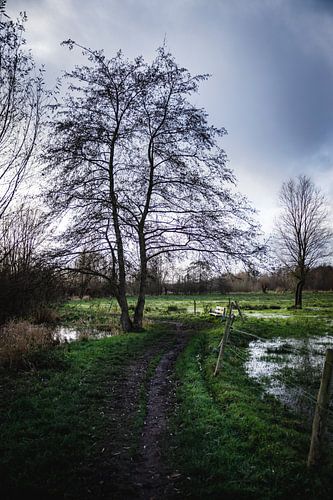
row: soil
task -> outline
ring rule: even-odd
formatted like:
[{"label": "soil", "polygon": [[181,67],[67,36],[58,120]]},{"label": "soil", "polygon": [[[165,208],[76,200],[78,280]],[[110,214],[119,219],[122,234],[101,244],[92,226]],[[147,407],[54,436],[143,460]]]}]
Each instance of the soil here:
[{"label": "soil", "polygon": [[[172,470],[167,465],[162,452],[168,433],[168,414],[172,411],[174,403],[175,383],[173,373],[176,360],[188,342],[191,333],[184,331],[181,324],[175,322],[169,325],[176,335],[167,335],[160,339],[130,365],[117,383],[113,383],[110,390],[106,419],[109,423],[105,433],[107,437],[103,442],[96,445],[98,450],[92,463],[86,465],[86,470],[82,470],[87,498],[102,499],[145,499],[149,500],[179,498],[181,494],[176,484],[181,477],[178,471]],[[142,412],[142,390],[146,393],[146,405],[143,425],[135,429],[138,412]],[[160,359],[151,379],[147,379],[147,374],[151,361],[159,355]]]}]

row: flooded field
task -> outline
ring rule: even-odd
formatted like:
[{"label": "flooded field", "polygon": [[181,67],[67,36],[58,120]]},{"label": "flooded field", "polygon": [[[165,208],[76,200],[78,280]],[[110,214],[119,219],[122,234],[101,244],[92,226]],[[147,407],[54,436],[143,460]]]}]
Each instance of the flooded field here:
[{"label": "flooded field", "polygon": [[273,318],[282,319],[286,319],[290,318],[290,314],[286,314],[269,312],[263,312],[251,311],[247,311],[247,312],[249,315],[249,317],[259,318],[266,319],[264,318],[271,319],[275,319]]},{"label": "flooded field", "polygon": [[326,348],[333,348],[333,336],[327,335],[323,337],[311,337],[303,339],[287,338],[277,338],[270,340],[254,340],[249,345],[249,358],[245,366],[248,376],[262,383],[267,393],[276,397],[285,405],[301,413],[311,421],[314,412],[316,399],[325,357]]}]

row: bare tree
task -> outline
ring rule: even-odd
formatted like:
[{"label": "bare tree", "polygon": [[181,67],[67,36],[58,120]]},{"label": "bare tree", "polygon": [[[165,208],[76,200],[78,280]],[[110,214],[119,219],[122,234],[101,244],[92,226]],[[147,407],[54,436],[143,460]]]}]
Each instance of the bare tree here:
[{"label": "bare tree", "polygon": [[[235,180],[232,172],[226,165],[226,154],[218,144],[225,131],[209,125],[206,112],[192,104],[189,99],[207,75],[192,76],[186,69],[179,67],[164,47],[160,48],[154,61],[148,66],[141,57],[129,62],[120,52],[114,58],[107,60],[102,52],[81,48],[90,61],[88,66],[78,67],[66,76],[70,82],[68,94],[64,102],[56,105],[45,159],[53,179],[49,193],[49,200],[55,213],[70,213],[72,218],[65,235],[67,244],[64,253],[71,256],[82,248],[105,255],[104,265],[97,272],[107,279],[121,309],[121,321],[125,331],[141,328],[144,308],[149,266],[158,256],[165,254],[199,252],[210,255],[210,260],[249,260],[259,250],[254,241],[258,229],[250,217],[251,210],[246,200],[234,190]],[[139,292],[133,320],[129,316],[126,293],[128,275],[139,274]],[[67,41],[71,49],[76,45],[74,41]]]},{"label": "bare tree", "polygon": [[23,203],[14,209],[7,212],[2,218],[0,222],[0,269],[8,271],[11,276],[24,272],[33,266],[38,254],[42,254],[42,246],[46,239],[47,235],[47,221],[44,213],[37,209],[28,206]]},{"label": "bare tree", "polygon": [[43,80],[41,71],[37,72],[31,53],[25,49],[24,28],[26,17],[22,14],[18,21],[13,21],[6,16],[4,12],[5,3],[3,0],[0,5],[0,151],[0,218],[4,215],[15,195],[22,181],[36,144],[36,140],[40,125],[43,88]]},{"label": "bare tree", "polygon": [[0,221],[0,324],[11,317],[21,317],[28,313],[38,310],[39,306],[55,299],[59,280],[48,262],[44,259],[43,254],[48,236],[48,223],[43,212],[22,203],[19,207],[7,211]]},{"label": "bare tree", "polygon": [[305,175],[301,175],[295,180],[291,179],[283,184],[280,194],[280,204],[282,208],[282,213],[276,224],[277,230],[278,256],[284,266],[290,271],[297,281],[295,293],[295,308],[302,308],[302,292],[308,274],[311,269],[325,258],[332,254],[332,228],[328,226],[331,221],[327,208],[327,204],[323,195],[315,186],[311,179]]}]

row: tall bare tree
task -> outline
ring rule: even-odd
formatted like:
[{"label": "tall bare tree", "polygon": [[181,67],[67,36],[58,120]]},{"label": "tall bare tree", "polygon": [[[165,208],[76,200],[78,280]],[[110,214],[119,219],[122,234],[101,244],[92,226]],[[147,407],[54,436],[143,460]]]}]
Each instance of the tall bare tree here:
[{"label": "tall bare tree", "polygon": [[5,3],[3,0],[0,5],[0,219],[4,214],[12,201],[22,181],[36,144],[36,140],[40,125],[43,90],[43,83],[42,72],[36,70],[35,64],[31,53],[25,49],[24,28],[26,17],[23,13],[17,21],[13,21],[4,13]]},{"label": "tall bare tree", "polygon": [[[98,273],[105,276],[121,308],[121,319],[124,330],[140,329],[142,324],[149,264],[162,254],[198,252],[210,255],[210,260],[240,259],[247,261],[259,250],[253,241],[258,230],[250,216],[251,210],[246,201],[234,190],[235,180],[232,172],[226,165],[226,155],[218,143],[226,131],[210,125],[205,111],[195,106],[189,99],[207,75],[192,76],[186,69],[179,67],[164,47],[160,48],[154,61],[149,65],[140,58],[128,62],[121,53],[108,60],[102,51],[94,51],[80,47],[88,58],[89,65],[75,68],[67,77],[70,83],[67,98],[55,107],[45,159],[53,179],[49,193],[49,200],[55,213],[71,213],[71,220],[65,235],[67,244],[63,254],[72,255],[81,248],[107,256]],[[127,276],[136,272],[139,276],[139,292],[133,320],[129,316],[126,295]],[[70,48],[76,47],[75,41],[67,41]]]},{"label": "tall bare tree", "polygon": [[332,254],[332,215],[329,214],[324,196],[309,177],[302,175],[295,180],[291,179],[283,183],[280,194],[280,203],[282,210],[281,214],[276,224],[277,230],[278,255],[283,265],[290,270],[297,281],[295,293],[294,308],[302,308],[302,292],[308,273],[313,267]]}]

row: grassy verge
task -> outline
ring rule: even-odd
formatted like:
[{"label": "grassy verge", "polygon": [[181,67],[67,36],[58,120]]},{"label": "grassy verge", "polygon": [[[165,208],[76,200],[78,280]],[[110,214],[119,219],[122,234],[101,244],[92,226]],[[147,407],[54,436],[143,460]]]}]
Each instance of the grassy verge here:
[{"label": "grassy verge", "polygon": [[[184,478],[183,491],[193,498],[287,498],[329,498],[333,491],[329,481],[333,467],[327,463],[318,474],[308,474],[305,465],[309,442],[309,432],[302,419],[288,411],[276,400],[265,395],[261,386],[247,377],[243,366],[249,339],[235,335],[233,339],[242,359],[227,350],[225,369],[217,378],[211,377],[217,354],[216,349],[223,328],[219,320],[210,318],[204,312],[217,305],[227,306],[229,296],[152,297],[147,300],[146,311],[147,321],[164,318],[157,328],[150,324],[147,333],[122,335],[98,340],[88,340],[60,346],[47,351],[36,351],[28,364],[33,369],[17,371],[0,369],[0,461],[1,491],[6,498],[22,498],[29,493],[36,498],[85,498],[88,492],[82,490],[83,464],[96,463],[107,429],[114,424],[108,408],[110,401],[110,387],[121,380],[128,364],[168,332],[167,320],[180,321],[197,332],[177,364],[177,376],[179,380],[177,411],[172,420],[174,438],[172,444],[168,439],[167,450],[173,469],[180,469]],[[240,294],[229,297],[239,302],[246,312],[246,330],[267,339],[282,337],[306,338],[313,335],[333,334],[333,293],[323,294],[305,294],[305,310],[295,311],[286,309],[292,302],[292,294]],[[118,307],[105,299],[64,303],[60,311],[62,322],[71,326],[89,326],[112,331]],[[146,410],[148,382],[160,358],[160,353],[156,352],[150,361],[145,378],[141,385],[134,420],[119,422],[119,428],[129,433],[130,454],[135,454]],[[112,446],[122,448],[124,437],[119,431]],[[294,370],[288,376],[295,384],[300,382],[299,373]],[[254,317],[260,311],[276,316]],[[194,299],[198,314],[193,316]],[[170,458],[170,444],[173,450]]]},{"label": "grassy verge", "polygon": [[[240,349],[237,356],[229,349],[227,353],[223,371],[216,377],[212,376],[216,358],[216,348],[221,335],[221,328],[217,327],[200,334],[193,339],[177,364],[177,376],[179,380],[177,413],[171,418],[174,436],[173,445],[173,460],[185,479],[182,486],[187,495],[193,498],[254,498],[258,499],[299,498],[332,498],[333,490],[330,479],[333,470],[332,463],[326,463],[318,473],[309,473],[306,469],[306,460],[309,444],[309,433],[302,420],[287,410],[276,400],[266,395],[258,384],[247,377],[243,367],[243,360],[239,358]],[[244,347],[242,357],[246,360],[247,352]]]},{"label": "grassy verge", "polygon": [[[1,394],[0,417],[1,424],[0,459],[1,490],[5,498],[23,498],[29,493],[36,498],[78,498],[82,496],[81,485],[81,464],[93,461],[96,454],[101,453],[96,448],[105,435],[105,429],[112,424],[107,409],[110,387],[120,379],[126,366],[160,337],[161,333],[151,331],[150,333],[125,335],[97,340],[74,343],[56,348],[48,352],[40,353],[39,369],[30,371],[1,371]],[[140,424],[144,414],[142,410],[136,422],[122,422],[132,434],[132,441],[134,446],[139,437]],[[123,438],[119,434],[119,447]],[[150,365],[152,370],[156,360]]]}]

